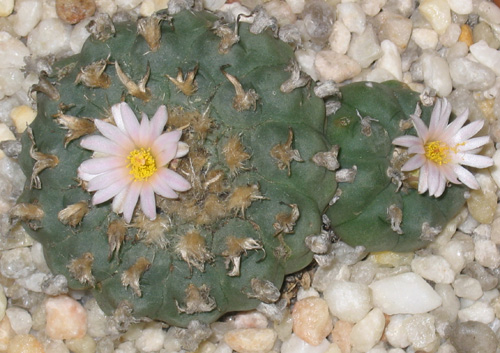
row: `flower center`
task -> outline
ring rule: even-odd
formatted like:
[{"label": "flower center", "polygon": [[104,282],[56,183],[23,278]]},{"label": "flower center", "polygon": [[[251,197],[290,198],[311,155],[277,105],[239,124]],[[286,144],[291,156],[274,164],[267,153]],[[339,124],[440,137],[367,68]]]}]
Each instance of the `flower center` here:
[{"label": "flower center", "polygon": [[426,158],[434,162],[439,165],[446,164],[451,160],[449,156],[450,151],[454,151],[454,149],[449,147],[447,144],[441,141],[435,141],[428,143],[424,146]]},{"label": "flower center", "polygon": [[150,148],[141,148],[132,150],[127,158],[129,162],[127,166],[130,170],[129,172],[133,177],[135,181],[141,181],[146,180],[155,173],[157,169],[155,160],[151,153]]}]

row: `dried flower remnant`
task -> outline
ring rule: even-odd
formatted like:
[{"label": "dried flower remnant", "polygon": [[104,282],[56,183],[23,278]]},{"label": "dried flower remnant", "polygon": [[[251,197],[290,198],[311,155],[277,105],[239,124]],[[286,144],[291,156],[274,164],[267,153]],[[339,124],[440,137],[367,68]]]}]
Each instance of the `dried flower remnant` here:
[{"label": "dried flower remnant", "polygon": [[112,257],[114,253],[118,254],[120,250],[122,244],[125,240],[126,234],[126,226],[125,222],[121,219],[116,219],[111,222],[108,226],[107,232],[109,248],[108,257],[108,262]]},{"label": "dried flower remnant", "polygon": [[68,267],[70,274],[82,284],[88,284],[91,286],[95,286],[95,279],[92,273],[92,265],[94,260],[94,256],[90,252],[86,252],[81,256],[71,261]]},{"label": "dried flower remnant", "polygon": [[176,247],[176,251],[181,257],[188,265],[191,270],[191,266],[196,267],[199,271],[204,272],[204,266],[205,262],[213,260],[213,256],[207,249],[205,239],[198,231],[192,231],[181,237]]},{"label": "dried flower remnant", "polygon": [[303,161],[298,150],[292,149],[293,137],[293,131],[290,127],[287,141],[273,146],[270,152],[271,156],[276,160],[278,168],[281,170],[288,169],[288,176],[292,175],[291,174],[291,162],[294,161],[299,162],[303,162]]},{"label": "dried flower remnant", "polygon": [[64,224],[72,227],[76,227],[82,220],[84,216],[88,213],[89,209],[88,205],[86,201],[81,201],[74,204],[68,206],[60,211],[59,210],[58,217],[59,221]]},{"label": "dried flower remnant", "polygon": [[424,193],[429,190],[429,195],[437,197],[442,195],[446,187],[447,182],[458,184],[462,183],[472,189],[478,189],[479,185],[472,173],[461,165],[477,168],[486,168],[492,166],[494,160],[485,156],[477,155],[481,147],[490,141],[489,136],[471,138],[480,131],[484,124],[483,120],[475,121],[465,126],[464,125],[468,117],[468,109],[459,115],[450,124],[451,104],[445,99],[438,99],[432,112],[429,127],[421,120],[418,108],[411,117],[418,136],[405,135],[394,139],[393,144],[408,148],[408,153],[413,156],[400,168],[404,172],[419,170],[418,193]]},{"label": "dried flower remnant", "polygon": [[177,173],[169,168],[169,164],[173,159],[185,156],[190,148],[184,143],[179,141],[183,131],[176,130],[162,133],[168,118],[166,107],[161,105],[150,121],[144,113],[140,123],[131,109],[125,102],[112,106],[112,111],[116,126],[100,120],[95,120],[96,126],[103,136],[97,135],[88,136],[81,141],[81,147],[100,153],[98,157],[84,161],[78,168],[78,177],[87,182],[87,190],[94,193],[92,203],[96,205],[113,199],[112,210],[118,214],[122,213],[125,221],[130,223],[136,205],[139,199],[142,211],[151,220],[156,219],[156,209],[155,194],[168,198],[178,198],[177,192],[187,191],[191,187],[190,183]]},{"label": "dried flower remnant", "polygon": [[240,271],[241,257],[244,253],[246,255],[248,250],[259,250],[263,249],[263,245],[258,241],[250,237],[244,238],[240,238],[233,236],[229,236],[226,240],[226,249],[222,254],[226,259],[225,263],[226,269],[230,270],[231,264],[233,268],[229,271],[228,276],[232,277],[240,275]]},{"label": "dried flower remnant", "polygon": [[222,151],[224,155],[226,163],[230,170],[231,174],[236,175],[238,171],[244,167],[244,162],[252,157],[246,151],[241,141],[238,136],[234,136],[229,138]]},{"label": "dried flower remnant", "polygon": [[291,208],[291,212],[282,212],[278,213],[275,217],[276,221],[273,225],[273,227],[276,231],[275,236],[282,233],[286,234],[290,234],[294,232],[294,229],[297,221],[300,216],[300,213],[297,204],[291,204],[287,205]]},{"label": "dried flower remnant", "polygon": [[198,69],[198,65],[196,65],[194,69],[190,71],[184,76],[181,68],[178,69],[178,73],[176,78],[172,77],[169,74],[165,75],[185,96],[190,96],[196,92],[198,88],[197,84],[194,80]]},{"label": "dried flower remnant", "polygon": [[156,52],[160,46],[161,34],[161,28],[160,23],[162,19],[158,15],[154,14],[148,17],[139,19],[137,25],[138,34],[142,35],[152,52]]},{"label": "dried flower remnant", "polygon": [[144,258],[145,257],[140,257],[132,266],[122,273],[121,278],[122,286],[126,287],[130,286],[133,290],[136,296],[141,297],[142,293],[140,287],[140,279],[143,274],[152,266],[148,259]]},{"label": "dried flower remnant", "polygon": [[236,77],[226,72],[221,68],[221,70],[224,75],[230,82],[233,86],[235,90],[235,95],[233,99],[233,108],[239,112],[252,109],[252,110],[256,110],[256,103],[259,98],[258,94],[252,88],[247,91],[244,90],[242,85]]},{"label": "dried flower remnant", "polygon": [[35,142],[32,130],[28,126],[27,133],[31,141],[30,156],[36,161],[33,166],[32,171],[30,182],[30,188],[41,189],[41,183],[40,179],[38,175],[46,168],[53,168],[59,164],[59,160],[57,156],[49,154],[45,154],[37,151]]},{"label": "dried flower remnant", "polygon": [[136,83],[125,74],[122,70],[118,63],[119,62],[115,62],[115,67],[117,75],[121,82],[127,89],[129,94],[144,101],[144,102],[148,102],[151,98],[151,93],[150,89],[146,87],[146,85],[150,75],[150,67],[148,63],[145,75],[140,79],[138,83]]},{"label": "dried flower remnant", "polygon": [[54,116],[57,122],[62,128],[67,130],[64,140],[64,147],[66,148],[69,143],[70,142],[79,138],[85,135],[95,132],[96,128],[94,123],[92,119],[86,118],[82,118],[66,115],[61,112]]},{"label": "dried flower remnant", "polygon": [[185,301],[185,306],[183,309],[176,300],[176,306],[178,311],[185,313],[189,315],[196,313],[203,312],[210,312],[216,308],[216,302],[214,298],[209,295],[211,289],[206,285],[204,284],[197,288],[194,284],[190,283],[185,291],[186,296]]},{"label": "dried flower remnant", "polygon": [[12,207],[9,213],[9,219],[12,221],[18,220],[22,221],[27,222],[30,228],[35,230],[41,227],[41,222],[45,215],[45,213],[42,208],[38,205],[29,203],[19,203]]},{"label": "dried flower remnant", "polygon": [[221,24],[216,24],[214,29],[214,33],[222,40],[219,42],[218,51],[221,54],[227,54],[230,50],[233,45],[239,42],[240,38],[234,29],[233,31],[229,26]]},{"label": "dried flower remnant", "polygon": [[101,88],[106,89],[110,87],[111,83],[111,77],[104,72],[106,68],[108,61],[103,59],[98,61],[84,67],[80,69],[80,71],[75,80],[75,84],[81,83],[88,87],[93,88]]}]

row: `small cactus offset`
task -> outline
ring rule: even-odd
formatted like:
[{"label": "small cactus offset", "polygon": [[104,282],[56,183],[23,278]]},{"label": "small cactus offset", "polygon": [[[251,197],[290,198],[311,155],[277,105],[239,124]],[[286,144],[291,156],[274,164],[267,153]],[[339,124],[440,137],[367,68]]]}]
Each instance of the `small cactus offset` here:
[{"label": "small cactus offset", "polygon": [[[293,51],[289,45],[274,38],[271,33],[251,34],[248,24],[219,24],[215,16],[209,13],[184,11],[166,20],[156,16],[136,23],[115,24],[115,35],[103,40],[90,38],[80,54],[56,63],[53,76],[45,79],[44,93],[38,93],[38,116],[23,140],[25,151],[19,159],[30,181],[19,203],[33,209],[37,215],[25,218],[30,234],[44,245],[47,263],[55,272],[66,274],[71,288],[91,288],[104,311],[110,312],[122,303],[129,303],[135,316],[162,320],[177,326],[187,326],[192,319],[210,323],[226,312],[255,308],[260,302],[276,302],[285,275],[299,270],[311,262],[312,254],[304,244],[305,237],[320,233],[321,216],[336,188],[335,173],[313,163],[313,155],[331,149],[323,136],[325,112],[323,101],[314,95],[311,86],[281,91],[280,86],[290,80]],[[149,199],[141,193],[140,202],[117,207],[119,195],[110,200],[108,187],[120,184],[120,168],[131,169],[125,175],[127,184],[132,178],[143,182],[143,191],[150,181],[156,195]],[[121,140],[126,146],[134,131],[127,137],[127,124],[140,135],[146,131],[144,118],[152,129],[156,126],[156,141],[145,139],[123,158],[124,164],[107,155]],[[86,175],[93,167],[96,175],[106,168],[110,173],[90,180]],[[169,182],[161,183],[160,164],[162,173]]]},{"label": "small cactus offset", "polygon": [[[419,105],[419,96],[397,83],[356,83],[325,93],[300,73],[291,47],[275,38],[270,30],[262,32],[245,23],[225,24],[208,12],[183,11],[170,17],[157,14],[134,23],[92,23],[92,37],[86,42],[81,53],[56,63],[52,76],[42,78],[37,86],[38,115],[22,139],[24,149],[18,160],[28,178],[24,193],[10,215],[23,223],[30,234],[44,246],[46,260],[52,271],[66,275],[71,289],[91,289],[105,313],[127,306],[135,317],[147,317],[185,328],[194,319],[208,324],[227,312],[253,309],[260,303],[277,302],[284,276],[306,267],[314,256],[306,245],[306,237],[321,234],[325,211],[335,232],[350,245],[362,245],[369,251],[383,250],[406,251],[424,246],[464,204],[464,187],[433,190],[438,199],[415,191],[419,173],[403,171],[410,156],[394,143],[407,143],[405,124]],[[326,117],[324,100],[318,97],[329,96],[326,107],[336,110]],[[428,121],[431,109],[423,107],[422,119]],[[439,145],[437,150],[443,163],[446,150]]]},{"label": "small cactus offset", "polygon": [[406,149],[394,147],[390,142],[407,133],[416,134],[410,116],[421,108],[421,119],[428,124],[433,111],[432,107],[422,106],[418,93],[408,90],[400,82],[388,82],[381,84],[371,82],[350,84],[340,89],[339,109],[327,117],[326,135],[330,143],[339,146],[338,160],[342,168],[336,172],[336,180],[339,184],[333,203],[326,213],[336,234],[344,241],[353,246],[360,245],[371,251],[383,251],[387,250],[403,252],[417,249],[426,245],[437,236],[446,224],[465,204],[464,194],[467,189],[461,186],[448,187],[440,197],[431,197],[426,193],[418,193],[419,176],[417,172],[404,173],[401,169],[409,157]]}]

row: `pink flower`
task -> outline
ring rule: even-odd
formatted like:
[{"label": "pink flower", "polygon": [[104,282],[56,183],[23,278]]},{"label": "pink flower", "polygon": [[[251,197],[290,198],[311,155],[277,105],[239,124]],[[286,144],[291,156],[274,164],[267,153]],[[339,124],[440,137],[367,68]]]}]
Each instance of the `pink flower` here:
[{"label": "pink flower", "polygon": [[167,167],[172,159],[184,156],[188,153],[189,147],[184,143],[179,141],[183,131],[178,130],[162,133],[168,118],[166,107],[160,106],[151,120],[143,113],[140,123],[131,109],[125,102],[112,106],[112,112],[116,126],[101,120],[95,119],[95,124],[102,136],[96,135],[88,136],[81,141],[81,147],[94,151],[94,158],[85,161],[78,167],[78,175],[83,181],[88,181],[87,190],[95,193],[92,199],[94,205],[105,202],[113,198],[112,209],[118,213],[122,213],[126,223],[130,222],[136,205],[139,199],[142,211],[151,220],[156,219],[156,210],[155,193],[166,198],[178,198],[177,192],[185,191],[191,188],[190,183],[177,173]]},{"label": "pink flower", "polygon": [[461,165],[477,168],[489,168],[493,163],[492,159],[485,156],[477,155],[481,148],[490,141],[489,136],[471,138],[483,128],[484,121],[475,121],[465,126],[464,125],[468,117],[468,110],[466,110],[450,123],[451,106],[446,99],[440,99],[436,103],[431,116],[429,127],[420,119],[420,110],[417,105],[417,111],[411,117],[418,136],[404,135],[393,140],[393,145],[408,147],[408,153],[413,156],[402,166],[401,171],[411,171],[420,169],[419,174],[418,193],[429,191],[430,196],[438,197],[442,195],[448,182],[456,184],[462,183],[473,189],[478,189],[479,185],[472,173]]}]

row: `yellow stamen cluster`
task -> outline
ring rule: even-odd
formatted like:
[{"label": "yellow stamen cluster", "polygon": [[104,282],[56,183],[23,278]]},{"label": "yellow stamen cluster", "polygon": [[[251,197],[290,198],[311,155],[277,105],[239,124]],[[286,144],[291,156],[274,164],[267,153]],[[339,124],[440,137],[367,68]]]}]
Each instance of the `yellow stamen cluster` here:
[{"label": "yellow stamen cluster", "polygon": [[130,170],[129,172],[133,177],[135,181],[142,181],[146,180],[150,177],[155,173],[157,169],[155,160],[151,153],[151,148],[141,148],[132,150],[127,158],[129,162],[127,166]]},{"label": "yellow stamen cluster", "polygon": [[446,164],[451,161],[449,154],[451,152],[456,152],[456,148],[452,148],[445,143],[441,141],[433,141],[428,143],[424,145],[425,150],[425,154],[426,158],[430,160],[439,165]]}]

